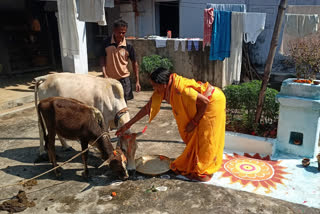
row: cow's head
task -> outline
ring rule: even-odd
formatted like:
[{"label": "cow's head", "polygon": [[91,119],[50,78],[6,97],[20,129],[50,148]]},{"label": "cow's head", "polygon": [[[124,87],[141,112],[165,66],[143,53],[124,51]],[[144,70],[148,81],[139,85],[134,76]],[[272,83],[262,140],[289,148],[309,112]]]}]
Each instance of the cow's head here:
[{"label": "cow's head", "polygon": [[121,148],[128,160],[127,164],[127,168],[129,171],[134,170],[136,169],[135,162],[135,154],[137,147],[136,138],[142,134],[142,132],[136,133],[132,133],[129,131],[128,131],[123,135],[118,137],[118,142],[117,146]]},{"label": "cow's head", "polygon": [[127,163],[127,159],[124,154],[120,148],[116,148],[116,150],[113,150],[113,153],[109,155],[109,158],[99,166],[99,168],[106,165],[110,167],[110,168],[113,173],[114,174],[120,178],[118,179],[124,180],[128,179],[129,176],[126,167]]}]

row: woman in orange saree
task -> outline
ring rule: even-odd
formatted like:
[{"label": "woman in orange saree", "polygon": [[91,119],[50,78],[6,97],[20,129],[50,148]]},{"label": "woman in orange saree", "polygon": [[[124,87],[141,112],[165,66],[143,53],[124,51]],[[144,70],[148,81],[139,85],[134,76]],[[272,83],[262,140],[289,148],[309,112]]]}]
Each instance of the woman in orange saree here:
[{"label": "woman in orange saree", "polygon": [[183,175],[191,179],[202,181],[206,181],[210,180],[212,176],[220,167],[222,163],[224,144],[225,139],[226,101],[225,97],[221,89],[212,86],[208,83],[197,82],[193,79],[185,78],[160,67],[150,75],[152,85],[154,89],[154,93],[148,103],[128,122],[119,129],[116,134],[121,135],[136,122],[146,115],[149,114],[149,123],[153,119],[160,110],[160,106],[163,99],[171,104],[173,113],[176,120],[179,132],[182,139],[185,143],[186,147],[182,154],[175,160],[170,165],[171,170],[178,174]]}]

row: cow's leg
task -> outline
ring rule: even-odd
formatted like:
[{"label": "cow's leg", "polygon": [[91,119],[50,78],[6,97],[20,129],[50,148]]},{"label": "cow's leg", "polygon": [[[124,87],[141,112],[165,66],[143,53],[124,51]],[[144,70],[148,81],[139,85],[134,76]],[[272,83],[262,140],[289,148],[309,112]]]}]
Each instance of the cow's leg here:
[{"label": "cow's leg", "polygon": [[67,144],[66,140],[64,140],[66,139],[60,136],[59,134],[58,137],[60,141],[64,151],[73,151],[73,148]]},{"label": "cow's leg", "polygon": [[[87,179],[89,176],[89,174],[87,166],[88,155],[88,151],[87,151],[83,153],[81,157],[82,157],[82,159],[84,167],[84,172],[82,174],[83,177]],[[83,151],[88,148],[88,141],[84,140],[80,140],[81,142],[82,151]]]},{"label": "cow's leg", "polygon": [[[48,136],[46,143],[46,147],[48,152],[49,159],[53,166],[53,167],[57,167],[58,165],[56,160],[55,145],[55,137],[56,133],[54,132],[50,132],[49,131]],[[59,169],[57,169],[53,171],[57,177],[61,176],[61,173]]]},{"label": "cow's leg", "polygon": [[44,144],[44,137],[42,127],[40,123],[40,118],[38,118],[38,125],[40,141],[39,153],[40,153],[39,155],[34,162],[35,163],[44,162],[50,160],[48,159],[48,155],[47,152],[45,151]]}]

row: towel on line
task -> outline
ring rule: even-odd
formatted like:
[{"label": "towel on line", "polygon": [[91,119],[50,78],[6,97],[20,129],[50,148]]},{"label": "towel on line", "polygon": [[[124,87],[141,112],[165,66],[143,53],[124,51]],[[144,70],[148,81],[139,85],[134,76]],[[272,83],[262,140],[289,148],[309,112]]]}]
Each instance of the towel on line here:
[{"label": "towel on line", "polygon": [[251,13],[245,13],[244,18],[244,41],[247,43],[251,42],[253,44],[255,43],[259,35],[264,29],[265,27],[266,13],[253,13],[249,12]]},{"label": "towel on line", "polygon": [[231,12],[229,11],[224,11],[214,10],[214,20],[212,36],[211,43],[209,60],[219,60],[223,61],[226,57],[230,57],[230,52],[231,30]]}]

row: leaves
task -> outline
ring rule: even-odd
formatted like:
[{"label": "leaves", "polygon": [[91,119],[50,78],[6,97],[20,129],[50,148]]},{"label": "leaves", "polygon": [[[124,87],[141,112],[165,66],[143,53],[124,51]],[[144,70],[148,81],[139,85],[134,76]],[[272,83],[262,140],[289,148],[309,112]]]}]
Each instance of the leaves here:
[{"label": "leaves", "polygon": [[[232,85],[225,87],[224,92],[226,97],[227,103],[227,120],[229,129],[237,131],[242,130],[242,132],[263,136],[268,130],[268,135],[271,136],[271,131],[274,129],[275,124],[277,124],[279,111],[279,105],[276,101],[276,96],[278,92],[275,89],[267,88],[266,93],[260,124],[257,126],[254,121],[257,103],[261,86],[261,81],[254,80],[250,82],[237,85]],[[273,137],[275,132],[273,130],[272,135]]]},{"label": "leaves", "polygon": [[151,73],[158,68],[161,67],[171,70],[173,68],[173,64],[172,63],[168,58],[162,57],[158,55],[150,55],[152,56],[147,56],[143,57],[141,65],[141,72],[148,73],[150,74]]},{"label": "leaves", "polygon": [[313,34],[310,36],[294,40],[289,43],[290,49],[289,48],[290,55],[295,65],[298,78],[302,77],[305,79],[315,79],[315,75],[320,72],[320,33],[316,33],[318,34]]}]

